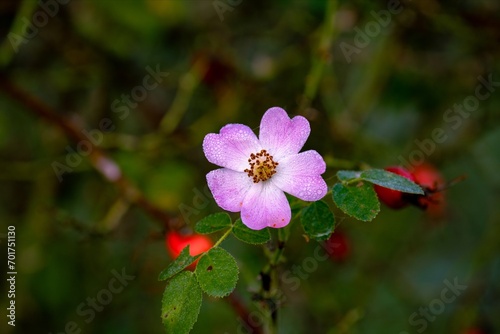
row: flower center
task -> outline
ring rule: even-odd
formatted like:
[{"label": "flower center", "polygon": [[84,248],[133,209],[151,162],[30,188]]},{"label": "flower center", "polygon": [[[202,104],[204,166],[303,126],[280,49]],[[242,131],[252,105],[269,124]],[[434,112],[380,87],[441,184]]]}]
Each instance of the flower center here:
[{"label": "flower center", "polygon": [[248,175],[248,176],[252,178],[254,183],[258,183],[260,181],[265,181],[271,178],[276,172],[276,167],[280,164],[274,161],[272,156],[264,149],[259,152],[255,154],[253,152],[248,160],[250,168],[244,170]]}]

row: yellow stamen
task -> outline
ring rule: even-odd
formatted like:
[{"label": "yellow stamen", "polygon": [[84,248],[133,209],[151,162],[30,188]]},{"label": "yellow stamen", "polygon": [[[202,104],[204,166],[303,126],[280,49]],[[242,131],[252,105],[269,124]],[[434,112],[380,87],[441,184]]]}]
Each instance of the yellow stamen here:
[{"label": "yellow stamen", "polygon": [[274,161],[272,156],[264,149],[259,152],[255,154],[253,152],[248,160],[250,168],[244,170],[248,175],[248,176],[252,178],[254,183],[258,183],[260,181],[265,181],[271,178],[276,172],[276,167],[280,164]]}]

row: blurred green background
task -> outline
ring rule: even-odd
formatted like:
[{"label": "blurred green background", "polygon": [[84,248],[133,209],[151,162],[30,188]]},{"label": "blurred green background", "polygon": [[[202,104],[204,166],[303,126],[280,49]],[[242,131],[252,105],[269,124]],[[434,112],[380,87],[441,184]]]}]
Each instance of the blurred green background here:
[{"label": "blurred green background", "polygon": [[[447,191],[447,215],[437,222],[415,207],[393,212],[385,206],[374,222],[362,223],[335,211],[337,222],[349,240],[351,252],[345,262],[320,261],[295,290],[284,284],[285,302],[280,317],[280,333],[464,333],[468,328],[481,327],[484,333],[500,333],[500,175],[500,83],[490,86],[490,95],[464,114],[446,111],[475,95],[480,76],[500,82],[500,3],[495,0],[435,1],[304,1],[223,0],[29,1],[1,1],[0,5],[1,61],[0,108],[0,243],[2,250],[2,268],[7,268],[6,227],[16,226],[16,327],[7,326],[8,287],[4,274],[1,283],[1,333],[59,333],[63,332],[102,333],[163,333],[159,306],[165,283],[157,281],[157,275],[170,261],[164,246],[165,224],[190,226],[206,215],[219,210],[211,198],[202,197],[207,172],[216,168],[205,160],[200,144],[206,133],[216,132],[227,123],[244,123],[257,130],[262,115],[270,106],[281,106],[291,114],[302,114],[310,120],[312,131],[305,148],[318,150],[330,164],[325,177],[332,186],[337,169],[361,162],[380,168],[400,163],[420,150],[414,140],[431,140],[434,128],[444,129],[447,139],[424,156],[449,179],[466,174],[468,179]],[[96,132],[104,118],[110,120],[115,129],[101,135],[99,154],[85,157],[58,180],[54,163],[66,164],[68,146],[77,151],[77,143],[61,130],[61,123]],[[237,291],[252,312],[251,290],[258,288],[257,276],[264,262],[263,251],[230,238],[222,244],[237,258],[241,272]],[[228,301],[205,298],[198,323],[192,333],[237,333],[241,323]],[[467,287],[454,301],[445,305],[432,320],[411,324],[411,315],[440,297],[446,281],[456,280]],[[122,268],[134,278],[92,317],[77,310],[88,298],[105,297],[109,282]],[[295,222],[283,272],[313,256],[318,243],[304,241],[300,225]],[[155,88],[143,90],[145,76],[154,70],[164,72]],[[47,122],[35,100],[43,103],[57,116]],[[129,183],[109,182],[116,175],[117,164]],[[136,96],[135,100],[122,101],[122,94]],[[110,171],[106,179],[94,167]],[[93,158],[108,157],[103,166]],[[145,196],[138,198],[133,187]]]}]

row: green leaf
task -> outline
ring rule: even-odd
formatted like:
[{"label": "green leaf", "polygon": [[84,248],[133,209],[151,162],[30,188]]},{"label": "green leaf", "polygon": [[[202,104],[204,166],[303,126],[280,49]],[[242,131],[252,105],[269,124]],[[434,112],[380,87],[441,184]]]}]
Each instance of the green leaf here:
[{"label": "green leaf", "polygon": [[190,255],[189,250],[190,245],[187,245],[181,252],[175,260],[169,264],[169,266],[160,273],[158,279],[160,281],[162,281],[172,277],[193,263],[200,255],[194,257]]},{"label": "green leaf", "polygon": [[337,172],[337,176],[340,181],[347,181],[352,179],[359,178],[361,173],[360,171],[341,170]]},{"label": "green leaf", "polygon": [[301,216],[301,222],[305,232],[310,238],[318,240],[327,240],[334,231],[335,224],[335,220],[334,216],[325,202],[321,201],[316,201],[309,206],[304,209]]},{"label": "green leaf", "polygon": [[366,182],[359,182],[348,186],[341,183],[334,184],[332,191],[333,193],[333,200],[340,209],[347,214],[357,219],[364,221],[370,221],[377,215],[380,210],[380,204],[372,185]]},{"label": "green leaf", "polygon": [[370,169],[372,170],[363,171],[360,176],[362,179],[386,188],[392,189],[407,193],[420,194],[424,194],[422,188],[410,180],[406,178],[391,172],[380,169]]},{"label": "green leaf", "polygon": [[189,333],[194,324],[197,320],[202,302],[202,291],[193,273],[186,271],[174,277],[168,282],[163,295],[161,315],[164,326],[167,333],[173,333],[180,334]]},{"label": "green leaf", "polygon": [[199,221],[195,226],[195,232],[202,234],[208,234],[213,233],[226,228],[231,227],[232,222],[230,217],[227,213],[222,212],[216,213],[208,216]]},{"label": "green leaf", "polygon": [[223,297],[231,293],[235,288],[238,278],[238,268],[234,257],[222,248],[217,247],[213,248],[201,257],[196,268],[195,273],[198,281],[203,291],[211,296],[218,297]]},{"label": "green leaf", "polygon": [[260,230],[253,230],[249,228],[242,223],[241,219],[237,219],[235,223],[233,229],[233,234],[240,240],[247,243],[252,244],[261,244],[265,243],[271,239],[271,236],[268,227]]}]

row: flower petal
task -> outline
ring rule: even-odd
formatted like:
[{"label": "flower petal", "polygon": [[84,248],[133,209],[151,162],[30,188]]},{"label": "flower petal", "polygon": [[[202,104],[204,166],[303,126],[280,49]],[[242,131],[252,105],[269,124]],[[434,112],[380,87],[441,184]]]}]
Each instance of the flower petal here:
[{"label": "flower petal", "polygon": [[253,184],[244,200],[241,215],[242,222],[248,227],[255,230],[259,230],[266,227],[280,228],[287,225],[290,221],[291,217],[291,210],[287,199],[284,193],[270,182],[258,182],[260,183]]},{"label": "flower petal", "polygon": [[273,156],[277,160],[288,155],[296,154],[300,151],[307,139],[310,133],[310,125],[306,118],[299,116],[290,119],[288,115],[284,109],[278,107],[274,107],[267,110],[263,116],[260,125],[259,139],[263,147],[269,151]]},{"label": "flower petal", "polygon": [[283,158],[277,168],[276,173],[271,179],[272,183],[282,190],[294,196],[306,201],[315,201],[321,199],[326,195],[328,188],[324,180],[321,176],[326,170],[326,165],[320,154],[313,150],[309,150],[301,153]]},{"label": "flower petal", "polygon": [[219,166],[242,172],[249,166],[248,161],[251,153],[259,152],[261,148],[260,144],[256,136],[248,126],[240,124],[229,124],[220,129],[220,134],[209,133],[205,137],[203,143],[203,149],[206,157],[210,162]]},{"label": "flower petal", "polygon": [[216,202],[222,209],[233,212],[237,212],[241,211],[241,207],[250,187],[254,184],[247,174],[242,172],[238,172],[225,168],[221,168],[210,172],[206,175],[208,186],[212,193]]}]

